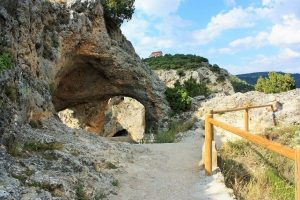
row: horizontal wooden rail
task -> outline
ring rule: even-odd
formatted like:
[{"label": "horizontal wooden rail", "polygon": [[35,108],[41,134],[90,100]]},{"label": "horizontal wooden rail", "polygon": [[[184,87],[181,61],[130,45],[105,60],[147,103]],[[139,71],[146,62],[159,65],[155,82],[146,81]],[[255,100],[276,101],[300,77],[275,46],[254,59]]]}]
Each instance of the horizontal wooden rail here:
[{"label": "horizontal wooden rail", "polygon": [[212,113],[215,114],[220,114],[228,112],[232,112],[250,109],[260,108],[267,107],[271,107],[273,111],[273,105],[269,104],[268,105],[264,105],[252,106],[247,106],[239,108],[226,109],[222,110],[215,110],[217,111],[213,110]]},{"label": "horizontal wooden rail", "polygon": [[229,125],[219,121],[212,118],[209,118],[209,123],[228,131],[233,133],[246,139],[263,147],[275,152],[292,160],[295,160],[295,150],[275,142],[273,142],[260,136],[254,135],[249,132],[245,131],[235,127]]}]

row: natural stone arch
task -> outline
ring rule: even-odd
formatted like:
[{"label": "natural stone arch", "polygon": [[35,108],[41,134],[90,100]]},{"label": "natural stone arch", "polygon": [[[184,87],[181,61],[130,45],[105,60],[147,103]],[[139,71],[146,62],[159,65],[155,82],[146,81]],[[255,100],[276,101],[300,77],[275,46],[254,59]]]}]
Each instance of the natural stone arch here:
[{"label": "natural stone arch", "polygon": [[[146,123],[147,129],[153,128],[157,132],[158,125],[165,111],[159,106],[163,104],[156,97],[156,92],[149,84],[155,76],[151,73],[147,76],[143,77],[137,71],[138,68],[124,68],[119,65],[110,57],[96,57],[89,55],[76,55],[64,63],[64,65],[57,74],[55,83],[56,88],[53,94],[53,101],[56,111],[60,111],[70,107],[74,108],[82,114],[86,124],[90,126],[89,130],[97,133],[101,133],[103,129],[106,106],[109,99],[118,96],[125,96],[133,98],[140,102],[145,107],[146,113]],[[91,112],[84,112],[91,107],[95,109]]]}]

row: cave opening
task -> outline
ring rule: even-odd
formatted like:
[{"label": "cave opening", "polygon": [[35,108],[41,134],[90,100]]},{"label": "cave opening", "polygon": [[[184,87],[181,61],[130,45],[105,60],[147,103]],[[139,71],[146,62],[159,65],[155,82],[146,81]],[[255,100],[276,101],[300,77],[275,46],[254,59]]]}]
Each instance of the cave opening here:
[{"label": "cave opening", "polygon": [[113,137],[125,137],[129,135],[128,131],[125,129],[123,129],[119,131],[114,134]]}]

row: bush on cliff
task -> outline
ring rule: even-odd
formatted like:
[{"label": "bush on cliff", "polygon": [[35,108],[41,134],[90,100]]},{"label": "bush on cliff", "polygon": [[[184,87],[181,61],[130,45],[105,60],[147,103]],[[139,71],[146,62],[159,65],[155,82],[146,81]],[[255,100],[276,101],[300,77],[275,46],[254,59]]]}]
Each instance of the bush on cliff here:
[{"label": "bush on cliff", "polygon": [[209,89],[206,85],[205,83],[197,83],[195,79],[191,78],[184,82],[183,86],[187,91],[190,97],[201,96],[207,96],[211,93]]},{"label": "bush on cliff", "polygon": [[296,84],[294,78],[289,74],[281,74],[274,72],[270,72],[267,78],[260,77],[257,81],[255,88],[258,91],[266,93],[276,93],[285,92],[296,88]]},{"label": "bush on cliff", "polygon": [[168,102],[169,102],[171,108],[175,113],[179,113],[181,111],[186,111],[191,108],[191,99],[189,95],[187,90],[182,86],[176,83],[174,88],[167,88],[165,92],[166,97]]},{"label": "bush on cliff", "polygon": [[207,96],[211,93],[207,86],[203,83],[197,83],[195,79],[191,78],[190,78],[181,85],[178,81],[175,83],[174,88],[167,88],[165,94],[168,101],[172,110],[176,113],[178,113],[182,111],[186,111],[190,109],[191,107],[191,97],[200,96]]},{"label": "bush on cliff", "polygon": [[130,20],[131,19],[134,12],[134,4],[135,0],[105,0],[103,5],[104,9],[104,14],[106,21],[107,24],[111,26],[115,26],[120,27],[122,23],[126,20]]}]

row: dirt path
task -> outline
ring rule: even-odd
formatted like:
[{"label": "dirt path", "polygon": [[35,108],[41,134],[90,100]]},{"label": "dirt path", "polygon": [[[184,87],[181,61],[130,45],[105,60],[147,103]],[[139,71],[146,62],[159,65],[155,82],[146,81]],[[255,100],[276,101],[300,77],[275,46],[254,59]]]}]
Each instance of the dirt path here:
[{"label": "dirt path", "polygon": [[201,149],[203,140],[200,136],[200,128],[199,130],[189,133],[189,137],[185,138],[182,142],[169,144],[151,144],[141,145],[148,149],[147,153],[142,154],[132,163],[128,164],[126,171],[129,172],[119,176],[120,186],[120,190],[117,196],[111,198],[114,200],[196,200],[200,199],[223,200],[229,200],[234,199],[229,193],[231,191],[224,186],[222,175],[219,172],[211,177],[204,176],[204,172],[199,170],[198,164],[201,154]]}]

